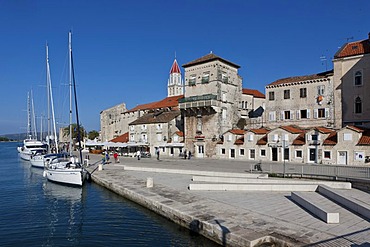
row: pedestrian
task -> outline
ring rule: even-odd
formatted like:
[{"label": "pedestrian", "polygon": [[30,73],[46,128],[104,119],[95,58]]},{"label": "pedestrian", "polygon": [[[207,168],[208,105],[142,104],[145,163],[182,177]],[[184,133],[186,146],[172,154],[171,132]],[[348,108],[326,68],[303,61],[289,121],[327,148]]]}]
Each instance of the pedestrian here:
[{"label": "pedestrian", "polygon": [[114,156],[115,163],[116,163],[120,162],[118,160],[118,154],[116,151],[113,156]]},{"label": "pedestrian", "polygon": [[141,153],[139,149],[137,152],[137,158],[139,161],[141,157]]},{"label": "pedestrian", "polygon": [[191,155],[192,154],[190,150],[189,149],[188,158],[190,161]]},{"label": "pedestrian", "polygon": [[102,151],[102,164],[105,164],[105,155]]},{"label": "pedestrian", "polygon": [[156,150],[157,160],[159,160],[160,151],[158,147]]},{"label": "pedestrian", "polygon": [[105,159],[106,163],[108,163],[110,158],[109,155],[108,150],[105,155]]},{"label": "pedestrian", "polygon": [[184,159],[187,159],[187,152],[185,148],[184,153]]}]

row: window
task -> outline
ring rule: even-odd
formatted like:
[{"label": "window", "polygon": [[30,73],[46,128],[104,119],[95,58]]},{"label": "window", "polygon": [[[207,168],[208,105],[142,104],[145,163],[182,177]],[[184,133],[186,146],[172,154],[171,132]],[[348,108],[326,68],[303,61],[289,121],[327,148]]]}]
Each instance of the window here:
[{"label": "window", "polygon": [[307,96],[307,89],[305,88],[300,88],[300,98],[306,98]]},{"label": "window", "polygon": [[226,72],[222,72],[222,78],[221,76],[222,82],[227,83],[228,83],[228,77]]},{"label": "window", "polygon": [[147,143],[147,135],[146,134],[142,134],[141,137],[141,141],[145,143],[146,141]]},{"label": "window", "polygon": [[324,95],[325,91],[325,86],[323,85],[321,85],[317,87],[318,93],[318,95]]},{"label": "window", "polygon": [[275,92],[269,92],[269,100],[271,101],[275,100],[275,97],[273,96],[275,96],[274,93]]},{"label": "window", "polygon": [[204,72],[202,78],[202,83],[208,83],[209,81],[209,76],[210,72]]},{"label": "window", "polygon": [[157,134],[157,141],[162,141],[162,134]]},{"label": "window", "polygon": [[135,128],[134,125],[131,125],[130,127],[130,131],[134,131]]},{"label": "window", "polygon": [[357,71],[355,74],[354,83],[355,86],[361,86],[362,84],[362,73],[361,71]]},{"label": "window", "polygon": [[225,153],[225,148],[222,148],[221,150],[221,154],[225,155],[226,151]]},{"label": "window", "polygon": [[358,114],[362,113],[362,102],[360,97],[357,97],[355,100],[355,113]]},{"label": "window", "polygon": [[255,159],[255,149],[250,149],[250,159]]},{"label": "window", "polygon": [[363,161],[365,160],[365,156],[364,152],[360,151],[362,152],[355,151],[354,154],[355,152],[354,159],[358,161]]},{"label": "window", "polygon": [[252,142],[253,140],[253,134],[248,134],[248,142]]},{"label": "window", "polygon": [[290,90],[284,90],[284,99],[290,99]]},{"label": "window", "polygon": [[265,157],[266,155],[266,150],[265,149],[261,149],[260,151],[260,155],[261,157]]},{"label": "window", "polygon": [[324,159],[331,159],[331,151],[324,151]]},{"label": "window", "polygon": [[195,86],[196,82],[196,75],[190,75],[189,82],[189,86]]},{"label": "window", "polygon": [[244,156],[244,149],[240,149],[240,156]]},{"label": "window", "polygon": [[284,111],[284,119],[290,119],[290,111]]},{"label": "window", "polygon": [[311,140],[314,141],[318,141],[318,135],[316,134],[312,134],[311,136]]},{"label": "window", "polygon": [[284,148],[284,160],[289,160],[289,148]]},{"label": "window", "polygon": [[222,119],[226,119],[226,109],[222,109]]},{"label": "window", "polygon": [[141,129],[144,130],[148,129],[146,128],[148,127],[144,124],[145,125],[142,125]]},{"label": "window", "polygon": [[350,133],[344,133],[343,138],[344,141],[352,141],[352,134]]},{"label": "window", "polygon": [[302,150],[296,150],[296,158],[302,158]]},{"label": "window", "polygon": [[325,118],[325,109],[323,108],[319,108],[321,109],[318,109],[317,114],[318,112],[318,118]]},{"label": "window", "polygon": [[300,115],[301,119],[307,119],[308,118],[307,115],[307,110],[300,110]]},{"label": "window", "polygon": [[222,101],[225,102],[226,102],[226,92],[222,92]]},{"label": "window", "polygon": [[160,124],[157,125],[157,130],[161,130],[162,129],[162,125]]},{"label": "window", "polygon": [[269,112],[269,121],[276,121],[276,114],[274,110],[273,112]]},{"label": "window", "polygon": [[135,141],[134,134],[130,134],[130,142],[134,142]]}]

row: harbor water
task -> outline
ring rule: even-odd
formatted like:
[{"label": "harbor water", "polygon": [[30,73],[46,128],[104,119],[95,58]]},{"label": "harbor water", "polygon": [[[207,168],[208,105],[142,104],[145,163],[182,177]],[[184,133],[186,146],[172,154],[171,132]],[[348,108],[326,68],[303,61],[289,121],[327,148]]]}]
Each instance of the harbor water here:
[{"label": "harbor water", "polygon": [[193,233],[159,216],[148,210],[125,199],[93,183],[87,183],[81,188],[65,186],[49,182],[42,176],[43,170],[38,168],[31,167],[30,163],[19,159],[16,148],[19,143],[0,143],[0,165],[1,169],[0,176],[1,195],[0,206],[0,246],[219,246],[211,241]]}]

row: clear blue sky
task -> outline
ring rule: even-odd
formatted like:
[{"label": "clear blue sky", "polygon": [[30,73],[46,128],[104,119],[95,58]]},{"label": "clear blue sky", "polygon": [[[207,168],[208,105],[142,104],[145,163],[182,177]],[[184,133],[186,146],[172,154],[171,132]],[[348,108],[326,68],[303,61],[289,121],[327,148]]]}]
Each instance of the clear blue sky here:
[{"label": "clear blue sky", "polygon": [[26,94],[32,87],[35,98],[36,115],[46,114],[45,77],[45,42],[49,43],[50,63],[55,100],[56,114],[60,123],[68,123],[67,77],[66,73],[68,30],[73,30],[73,45],[75,69],[81,122],[88,131],[100,129],[99,112],[125,101],[129,109],[141,104],[156,101],[166,97],[168,76],[175,54],[180,65],[184,64],[212,52],[241,66],[239,73],[243,78],[243,87],[257,89],[264,93],[264,86],[278,79],[293,76],[313,74],[324,71],[326,66],[319,58],[324,55],[328,58],[327,64],[328,70],[332,68],[331,60],[336,51],[351,37],[355,40],[367,39],[370,28],[370,0],[347,1],[337,0],[314,0],[310,1],[290,0],[279,1],[273,0],[259,1],[235,0],[141,1],[131,1],[111,0],[106,1],[8,0],[0,0],[0,81],[1,89],[0,126],[0,134],[26,132]]}]

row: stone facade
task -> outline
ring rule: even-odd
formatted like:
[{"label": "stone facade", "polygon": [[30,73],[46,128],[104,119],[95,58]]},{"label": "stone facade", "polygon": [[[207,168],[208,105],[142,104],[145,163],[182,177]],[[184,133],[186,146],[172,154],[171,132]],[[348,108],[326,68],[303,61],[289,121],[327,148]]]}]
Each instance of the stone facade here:
[{"label": "stone facade", "polygon": [[236,125],[240,118],[240,113],[238,104],[241,100],[242,80],[238,73],[239,66],[215,55],[211,53],[205,56],[184,65],[185,71],[185,97],[181,100],[179,105],[185,117],[185,145],[186,149],[191,151],[196,157],[213,157],[216,153],[216,142],[221,135]]},{"label": "stone facade", "polygon": [[335,115],[333,83],[333,71],[329,71],[319,74],[286,78],[278,80],[266,86],[266,122],[268,127],[277,127],[281,125],[294,124],[304,127],[326,126],[331,128],[335,127]]},{"label": "stone facade", "polygon": [[125,102],[100,112],[100,127],[101,125],[100,139],[103,141],[107,141],[112,139],[118,136],[123,134],[128,131],[128,125],[122,115],[125,111],[127,111]]}]

